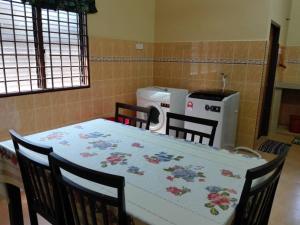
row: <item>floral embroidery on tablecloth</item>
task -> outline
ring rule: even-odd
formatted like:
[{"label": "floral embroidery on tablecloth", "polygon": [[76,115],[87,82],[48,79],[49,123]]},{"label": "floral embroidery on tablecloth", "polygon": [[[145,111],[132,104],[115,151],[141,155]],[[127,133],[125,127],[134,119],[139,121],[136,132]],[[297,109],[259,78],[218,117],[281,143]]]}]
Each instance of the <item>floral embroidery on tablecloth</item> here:
[{"label": "floral embroidery on tablecloth", "polygon": [[83,126],[79,125],[75,125],[77,126],[74,126],[74,128],[78,129],[82,129],[80,130],[84,129]]},{"label": "floral embroidery on tablecloth", "polygon": [[237,174],[233,174],[233,172],[229,170],[223,169],[222,168],[221,173],[222,175],[226,177],[236,178],[237,179],[241,179],[241,176]]},{"label": "floral embroidery on tablecloth", "polygon": [[101,162],[101,167],[107,167],[109,165],[127,165],[128,157],[129,157],[133,156],[130,154],[119,152],[113,152],[115,153],[111,153],[109,157],[106,158],[106,160]]},{"label": "floral embroidery on tablecloth", "polygon": [[174,155],[170,155],[164,152],[161,152],[152,156],[146,155],[144,155],[144,158],[150,163],[155,164],[159,164],[161,162],[170,162],[172,160],[179,161],[185,157],[181,156],[177,156],[175,157]]},{"label": "floral embroidery on tablecloth", "polygon": [[99,140],[94,142],[90,142],[88,143],[92,145],[90,146],[89,146],[85,149],[93,149],[95,148],[101,150],[112,150],[118,147],[118,144],[117,144],[112,141],[109,141]]},{"label": "floral embroidery on tablecloth", "polygon": [[137,175],[143,176],[144,175],[144,171],[143,171],[138,167],[134,166],[130,166],[127,171],[129,173],[131,173]]},{"label": "floral embroidery on tablecloth", "polygon": [[131,146],[135,148],[143,148],[145,147],[141,144],[137,142],[134,142],[134,144],[133,142]]},{"label": "floral embroidery on tablecloth", "polygon": [[217,186],[210,186],[205,189],[210,192],[207,197],[209,201],[209,202],[205,204],[205,207],[210,208],[210,213],[213,215],[219,215],[220,211],[220,209],[224,211],[228,210],[230,206],[231,207],[235,207],[237,203],[238,199],[234,197],[231,196],[236,195],[237,195],[237,192],[233,189],[224,188]]},{"label": "floral embroidery on tablecloth", "polygon": [[167,192],[171,193],[176,196],[181,196],[187,193],[188,193],[192,191],[190,189],[183,186],[182,188],[179,188],[171,186],[171,187],[166,188]]},{"label": "floral embroidery on tablecloth", "polygon": [[42,141],[47,141],[56,140],[60,140],[66,136],[64,135],[68,134],[64,132],[54,132],[52,133],[47,135],[47,136],[40,139]]},{"label": "floral embroidery on tablecloth", "polygon": [[169,172],[173,175],[171,176],[167,176],[167,179],[171,181],[175,180],[173,179],[177,179],[181,178],[187,182],[194,182],[195,180],[195,178],[199,178],[198,181],[201,182],[205,181],[205,177],[204,173],[199,170],[201,170],[205,167],[199,166],[193,166],[191,165],[183,167],[184,166],[175,165],[175,166],[163,169],[165,170],[163,171]]},{"label": "floral embroidery on tablecloth", "polygon": [[79,134],[79,137],[82,139],[92,139],[101,138],[99,137],[105,138],[111,136],[110,134],[104,134],[100,132],[93,132],[84,134],[83,133]]},{"label": "floral embroidery on tablecloth", "polygon": [[83,152],[85,153],[80,153],[81,156],[85,158],[88,158],[93,157],[99,155],[96,153]]},{"label": "floral embroidery on tablecloth", "polygon": [[58,143],[64,146],[70,146],[70,143],[66,140],[62,140],[64,141],[61,141]]}]

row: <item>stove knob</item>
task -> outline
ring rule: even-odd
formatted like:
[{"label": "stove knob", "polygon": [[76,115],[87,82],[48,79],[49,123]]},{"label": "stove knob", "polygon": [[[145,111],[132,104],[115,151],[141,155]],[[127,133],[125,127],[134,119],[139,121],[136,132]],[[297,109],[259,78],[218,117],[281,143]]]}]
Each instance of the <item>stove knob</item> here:
[{"label": "stove knob", "polygon": [[210,110],[210,106],[208,105],[205,106],[206,111],[209,111]]}]

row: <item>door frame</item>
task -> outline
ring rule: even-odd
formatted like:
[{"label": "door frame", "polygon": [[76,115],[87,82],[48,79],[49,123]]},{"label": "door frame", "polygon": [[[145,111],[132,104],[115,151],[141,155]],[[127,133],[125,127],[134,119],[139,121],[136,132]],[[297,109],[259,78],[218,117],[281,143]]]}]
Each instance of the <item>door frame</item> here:
[{"label": "door frame", "polygon": [[279,52],[279,43],[281,27],[279,24],[274,21],[271,22],[270,31],[269,41],[268,60],[266,70],[265,84],[262,84],[264,89],[263,92],[262,106],[261,108],[259,124],[258,131],[258,138],[268,135],[271,116],[271,112],[273,99],[273,95],[277,68]]}]

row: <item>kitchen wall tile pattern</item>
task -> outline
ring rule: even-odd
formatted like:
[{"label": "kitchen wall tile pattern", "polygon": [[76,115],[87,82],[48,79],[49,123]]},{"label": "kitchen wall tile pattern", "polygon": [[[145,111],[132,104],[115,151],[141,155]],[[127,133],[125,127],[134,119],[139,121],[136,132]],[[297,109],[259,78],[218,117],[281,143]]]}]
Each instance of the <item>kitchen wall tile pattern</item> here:
[{"label": "kitchen wall tile pattern", "polygon": [[285,62],[286,68],[279,67],[278,69],[277,76],[277,81],[279,82],[296,84],[300,85],[300,46],[288,46],[290,47],[286,47],[286,51],[284,52],[285,56]]},{"label": "kitchen wall tile pattern", "polygon": [[239,91],[241,95],[237,144],[252,147],[254,143],[261,99],[262,86],[264,81],[266,41],[203,42],[183,43],[144,43],[144,50],[136,50],[136,41],[119,40],[90,37],[90,62],[91,88],[83,89],[4,98],[0,98],[0,140],[8,138],[7,130],[12,128],[24,134],[45,130],[99,117],[108,117],[114,115],[114,106],[116,101],[135,103],[136,99],[135,94],[137,88],[155,85],[189,89],[190,90],[223,88],[220,73],[224,73],[228,76],[226,89],[231,89]]},{"label": "kitchen wall tile pattern", "polygon": [[190,90],[209,89],[223,89],[221,73],[227,74],[227,82],[226,89],[240,91],[241,97],[237,141],[237,145],[253,147],[256,140],[257,127],[259,119],[261,100],[262,88],[264,85],[267,43],[266,41],[236,41],[231,42],[207,42],[185,43],[156,43],[154,53],[155,60],[154,63],[154,84],[160,86],[164,86],[182,88],[186,88]]},{"label": "kitchen wall tile pattern", "polygon": [[[153,60],[141,60],[145,58],[153,58],[153,44],[149,43],[144,43],[144,50],[136,50],[135,41],[117,40],[91,37],[90,40],[90,75],[91,81],[90,88],[29,95],[19,96],[14,97],[0,98],[0,140],[8,139],[8,129],[15,129],[22,134],[28,134],[59,127],[69,124],[100,117],[109,117],[114,115],[114,106],[116,101],[131,103],[135,103],[136,99],[136,88],[149,86],[153,85]],[[136,60],[129,60],[125,61],[121,60],[93,60],[103,56],[129,58],[133,58]]]}]

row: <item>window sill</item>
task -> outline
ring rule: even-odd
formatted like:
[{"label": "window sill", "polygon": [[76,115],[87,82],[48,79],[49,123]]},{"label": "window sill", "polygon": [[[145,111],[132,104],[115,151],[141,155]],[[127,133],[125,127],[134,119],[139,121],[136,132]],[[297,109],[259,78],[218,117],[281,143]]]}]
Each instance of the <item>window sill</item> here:
[{"label": "window sill", "polygon": [[90,85],[85,85],[87,86],[82,86],[66,88],[49,89],[43,89],[32,91],[23,92],[13,93],[4,94],[0,94],[0,98],[10,97],[26,95],[38,94],[45,93],[54,92],[65,91],[72,90],[83,89],[90,88]]}]

